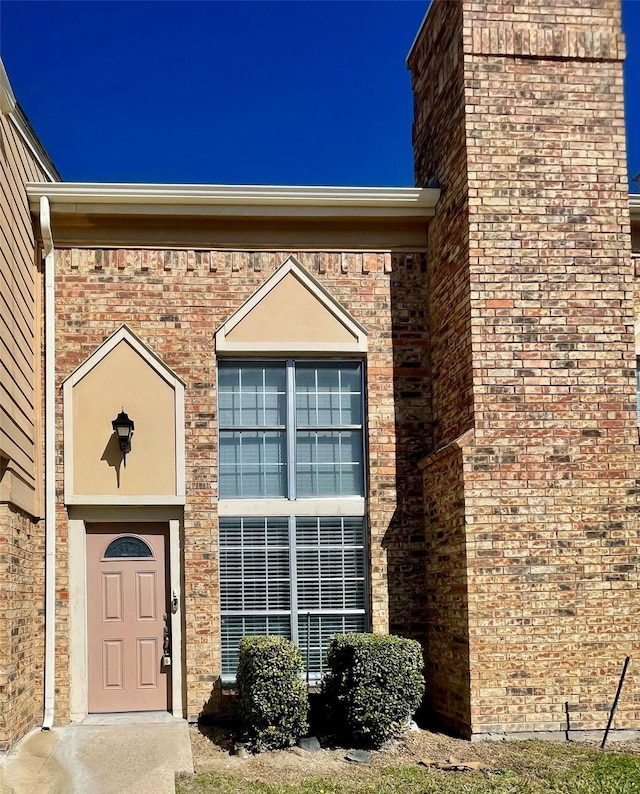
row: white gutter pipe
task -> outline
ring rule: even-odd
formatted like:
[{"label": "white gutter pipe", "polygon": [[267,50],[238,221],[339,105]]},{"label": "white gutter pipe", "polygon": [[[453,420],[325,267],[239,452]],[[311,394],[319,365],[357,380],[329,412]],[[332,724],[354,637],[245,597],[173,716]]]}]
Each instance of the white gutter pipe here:
[{"label": "white gutter pipe", "polygon": [[56,507],[55,482],[56,478],[55,433],[55,316],[54,265],[55,253],[51,227],[50,207],[48,198],[43,195],[40,199],[40,223],[44,247],[43,254],[45,261],[45,657],[43,730],[52,729],[54,718],[55,667],[55,623],[56,619],[55,600]]}]

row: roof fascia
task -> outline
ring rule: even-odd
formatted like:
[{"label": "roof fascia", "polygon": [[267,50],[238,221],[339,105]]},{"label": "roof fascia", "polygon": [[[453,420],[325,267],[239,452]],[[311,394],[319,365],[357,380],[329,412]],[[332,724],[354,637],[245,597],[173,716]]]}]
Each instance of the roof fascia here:
[{"label": "roof fascia", "polygon": [[441,190],[429,188],[339,187],[220,185],[65,183],[53,185],[46,183],[31,183],[26,186],[31,206],[34,212],[41,196],[46,195],[50,200],[53,212],[70,214],[146,214],[267,216],[336,217],[411,217],[422,218],[433,215]]},{"label": "roof fascia", "polygon": [[13,111],[17,103],[14,95],[2,60],[0,58],[0,112],[4,115],[10,115]]},{"label": "roof fascia", "polygon": [[52,183],[43,183],[50,186],[54,183],[61,183],[62,178],[56,168],[34,131],[24,112],[17,102],[15,109],[9,116],[11,121],[25,143],[43,171],[50,179]]}]

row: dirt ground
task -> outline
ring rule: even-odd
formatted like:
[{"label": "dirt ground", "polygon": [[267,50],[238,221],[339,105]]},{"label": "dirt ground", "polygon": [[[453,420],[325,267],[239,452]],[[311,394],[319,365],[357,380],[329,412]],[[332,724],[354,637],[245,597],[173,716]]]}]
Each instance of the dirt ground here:
[{"label": "dirt ground", "polygon": [[[424,730],[407,732],[399,740],[391,741],[373,753],[369,764],[357,764],[346,760],[347,748],[325,749],[312,753],[295,747],[280,751],[266,752],[241,758],[233,753],[233,737],[228,730],[193,725],[190,729],[195,771],[241,776],[245,780],[268,783],[274,781],[296,785],[310,778],[328,778],[338,776],[364,782],[383,768],[417,764],[421,761],[479,762],[495,770],[508,768],[515,771],[536,766],[562,765],[568,745],[579,755],[599,747],[596,743],[583,743],[557,744],[545,742],[489,741],[475,743]],[[640,741],[609,744],[607,749],[640,755]]]}]

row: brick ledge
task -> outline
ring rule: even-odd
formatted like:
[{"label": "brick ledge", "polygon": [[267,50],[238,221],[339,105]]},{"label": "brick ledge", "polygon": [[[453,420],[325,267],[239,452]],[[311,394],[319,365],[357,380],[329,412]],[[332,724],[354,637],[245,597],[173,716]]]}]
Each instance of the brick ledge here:
[{"label": "brick ledge", "polygon": [[472,428],[461,434],[453,440],[440,447],[436,450],[418,461],[418,469],[423,470],[444,457],[452,453],[465,447],[473,446],[475,442],[475,438],[474,429]]}]

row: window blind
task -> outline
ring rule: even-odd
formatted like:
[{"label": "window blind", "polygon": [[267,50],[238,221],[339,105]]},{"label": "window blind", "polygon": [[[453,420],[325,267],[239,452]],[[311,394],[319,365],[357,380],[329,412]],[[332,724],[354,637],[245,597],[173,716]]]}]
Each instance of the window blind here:
[{"label": "window blind", "polygon": [[221,599],[223,676],[234,676],[240,638],[249,634],[275,634],[293,639],[300,646],[308,671],[316,677],[323,672],[323,660],[330,637],[337,633],[365,630],[366,605],[364,527],[362,517],[304,517],[292,518],[220,518],[220,595]]}]

